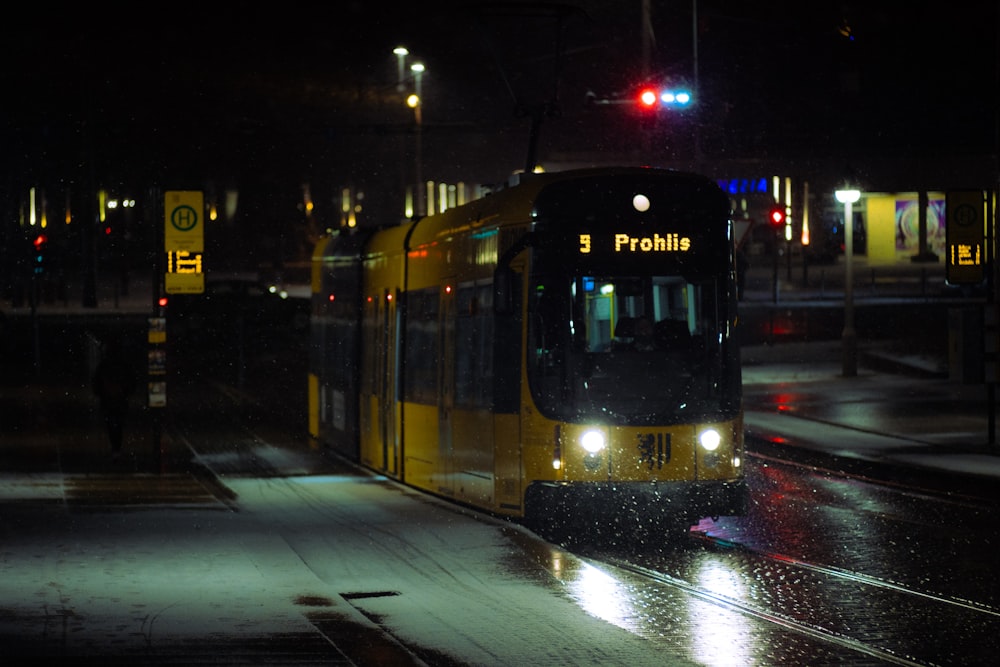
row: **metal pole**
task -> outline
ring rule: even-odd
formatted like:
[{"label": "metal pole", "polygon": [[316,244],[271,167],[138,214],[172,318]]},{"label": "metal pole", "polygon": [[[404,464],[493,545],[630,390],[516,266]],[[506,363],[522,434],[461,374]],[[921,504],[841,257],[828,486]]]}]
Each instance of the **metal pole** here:
[{"label": "metal pole", "polygon": [[[692,0],[692,45],[694,96],[694,101],[696,105],[701,105],[700,93],[699,70],[698,43],[698,0]],[[700,111],[696,111],[696,115],[694,127],[695,159],[696,170],[701,172],[702,166],[702,158],[701,135],[700,128],[701,122],[700,118],[701,116]]]},{"label": "metal pole", "polygon": [[842,335],[843,349],[843,376],[852,377],[857,375],[857,340],[854,322],[853,285],[853,217],[852,204],[860,199],[861,194],[858,190],[848,189],[835,191],[836,200],[844,204],[845,267],[845,304],[844,327]]},{"label": "metal pole", "polygon": [[410,53],[405,47],[399,46],[394,49],[393,52],[396,56],[397,60],[397,91],[402,93],[405,89],[404,72],[406,56]]},{"label": "metal pole", "polygon": [[842,333],[843,351],[843,375],[847,377],[853,377],[857,375],[857,340],[854,322],[853,284],[853,221],[852,202],[848,198],[844,203],[845,259],[845,305],[844,328]]},{"label": "metal pole", "polygon": [[426,205],[426,186],[423,180],[422,115],[423,98],[422,93],[422,77],[425,70],[423,63],[414,63],[411,67],[414,77],[416,103],[414,109],[416,126],[415,130],[416,134],[415,139],[416,143],[415,154],[416,200],[416,217],[421,218],[428,213]]},{"label": "metal pole", "polygon": [[[151,418],[151,444],[152,466],[156,472],[165,473],[163,449],[163,426],[165,406],[153,405],[151,388],[154,382],[166,382],[167,364],[173,361],[166,358],[168,341],[152,343],[151,349],[163,350],[163,367],[154,369],[158,372],[162,370],[162,375],[155,374],[151,366],[147,365],[146,399]],[[151,331],[153,327],[153,318],[166,317],[165,308],[160,304],[161,290],[165,289],[164,278],[166,248],[163,233],[158,233],[154,245],[152,268],[150,315],[148,322]],[[148,188],[146,195],[145,210],[147,218],[163,221],[159,224],[165,224],[165,204],[163,198],[163,190],[158,186]],[[147,338],[152,335],[148,331]]]},{"label": "metal pole", "polygon": [[772,250],[772,295],[773,303],[777,303],[779,294],[778,279],[779,272],[778,268],[779,264],[778,257],[778,251],[780,239],[779,235],[780,233],[779,229],[775,228],[774,233],[774,242]]},{"label": "metal pole", "polygon": [[[996,219],[995,210],[996,202],[995,193],[988,192],[986,198],[986,241],[987,267],[988,271],[986,275],[987,291],[987,306],[991,311],[992,327],[986,326],[987,331],[994,336],[998,334],[997,323],[998,308],[995,275],[997,268],[996,255]],[[987,437],[989,449],[994,453],[998,453],[996,446],[996,380],[995,376],[998,363],[997,355],[994,350],[992,366],[994,370],[994,377],[987,378],[988,433]],[[995,346],[986,348],[995,350]]]}]

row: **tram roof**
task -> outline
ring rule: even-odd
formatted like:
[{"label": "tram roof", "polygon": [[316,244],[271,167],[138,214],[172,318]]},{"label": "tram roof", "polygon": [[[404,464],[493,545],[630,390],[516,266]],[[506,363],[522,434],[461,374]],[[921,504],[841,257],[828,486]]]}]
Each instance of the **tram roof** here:
[{"label": "tram roof", "polygon": [[623,176],[646,177],[656,174],[673,176],[678,180],[689,180],[716,187],[715,183],[706,177],[688,172],[646,167],[596,167],[536,174],[519,174],[511,184],[493,193],[441,213],[425,217],[415,223],[408,247],[417,247],[477,229],[490,227],[502,223],[531,223],[539,193],[551,184],[563,181],[592,178],[598,176],[619,177]]}]

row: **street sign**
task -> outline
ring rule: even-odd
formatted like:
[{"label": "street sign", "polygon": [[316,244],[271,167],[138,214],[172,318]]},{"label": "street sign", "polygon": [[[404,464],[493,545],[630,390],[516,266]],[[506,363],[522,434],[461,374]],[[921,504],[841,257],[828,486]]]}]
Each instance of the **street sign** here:
[{"label": "street sign", "polygon": [[168,252],[174,251],[203,252],[204,248],[204,202],[203,193],[199,191],[166,191],[165,195],[164,210],[165,214],[164,235],[164,249]]},{"label": "street sign", "polygon": [[986,260],[985,227],[985,203],[984,192],[979,190],[970,191],[951,191],[946,193],[946,279],[949,284],[962,285],[978,285],[983,281]]},{"label": "street sign", "polygon": [[204,293],[204,273],[165,273],[164,291],[169,294],[200,294]]},{"label": "street sign", "polygon": [[203,193],[199,191],[166,191],[164,203],[164,247],[167,257],[164,287],[167,294],[200,294],[204,292],[204,274],[202,260],[204,248],[204,204]]},{"label": "street sign", "polygon": [[735,247],[738,249],[742,247],[745,241],[749,237],[748,233],[753,225],[753,220],[733,220]]}]

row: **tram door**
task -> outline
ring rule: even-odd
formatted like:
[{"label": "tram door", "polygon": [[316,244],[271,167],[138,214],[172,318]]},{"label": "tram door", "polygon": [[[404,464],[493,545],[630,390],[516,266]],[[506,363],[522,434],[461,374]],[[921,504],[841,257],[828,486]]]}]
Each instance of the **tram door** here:
[{"label": "tram door", "polygon": [[397,424],[399,407],[396,401],[396,393],[397,363],[399,351],[397,334],[398,330],[396,296],[387,288],[381,300],[378,315],[378,334],[380,338],[379,344],[375,346],[376,353],[377,395],[379,417],[378,422],[378,436],[381,444],[382,458],[381,466],[388,474],[395,475],[398,467],[397,438]]},{"label": "tram door", "polygon": [[455,304],[455,281],[449,278],[441,285],[440,324],[440,331],[439,386],[439,459],[443,484],[450,494],[454,492],[454,474],[453,415],[455,391],[455,357],[456,353],[455,326],[456,309]]}]

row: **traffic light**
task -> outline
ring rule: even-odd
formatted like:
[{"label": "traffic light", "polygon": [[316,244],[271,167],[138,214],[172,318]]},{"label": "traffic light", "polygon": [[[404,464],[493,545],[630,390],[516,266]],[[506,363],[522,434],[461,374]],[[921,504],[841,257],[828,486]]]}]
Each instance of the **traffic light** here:
[{"label": "traffic light", "polygon": [[656,89],[646,87],[641,90],[638,96],[639,105],[643,108],[650,109],[657,107],[659,104],[659,99]]},{"label": "traffic light", "polygon": [[776,205],[770,208],[768,216],[769,224],[773,227],[783,227],[786,222],[786,211],[784,206]]},{"label": "traffic light", "polygon": [[666,107],[684,107],[688,105],[692,102],[692,97],[689,91],[682,89],[660,88],[649,86],[644,86],[639,91],[637,98],[638,105],[642,108],[651,110]]},{"label": "traffic light", "polygon": [[33,258],[32,266],[34,274],[41,274],[44,272],[45,258],[48,240],[47,235],[39,233],[33,240],[32,243],[34,249],[32,254]]}]

